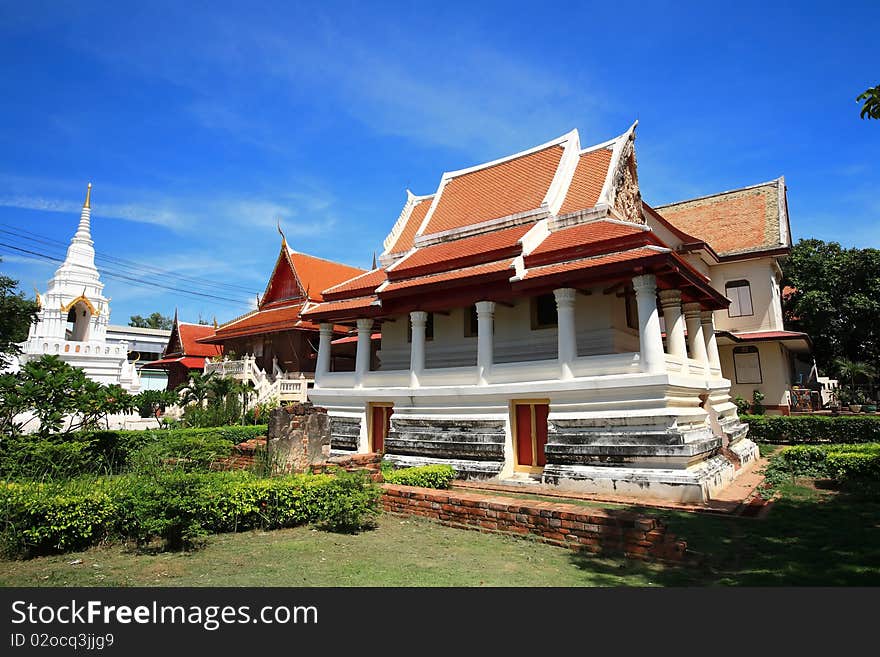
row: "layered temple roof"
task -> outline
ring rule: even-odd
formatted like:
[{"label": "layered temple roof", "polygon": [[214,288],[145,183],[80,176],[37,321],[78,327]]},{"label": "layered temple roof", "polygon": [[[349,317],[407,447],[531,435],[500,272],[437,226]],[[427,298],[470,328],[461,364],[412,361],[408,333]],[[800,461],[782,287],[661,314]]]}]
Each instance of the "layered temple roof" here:
[{"label": "layered temple roof", "polygon": [[[477,166],[443,174],[436,193],[418,197],[408,191],[406,203],[384,244],[382,267],[323,291],[324,302],[304,310],[303,317],[313,321],[349,322],[358,317],[384,317],[414,309],[435,310],[485,299],[504,300],[565,286],[586,288],[601,283],[627,280],[640,273],[657,273],[659,288],[681,288],[684,300],[701,302],[706,308],[726,308],[727,300],[710,286],[708,279],[659,238],[647,223],[639,189],[634,145],[636,124],[625,133],[604,143],[581,149],[577,130],[532,149]],[[684,243],[700,241],[671,225],[669,231]]]},{"label": "layered temple roof", "polygon": [[301,313],[324,299],[322,291],[348,280],[368,274],[362,269],[301,253],[290,248],[282,234],[282,246],[264,293],[259,299],[257,308],[222,325],[199,341],[203,343],[220,344],[227,340],[247,336],[293,330],[317,331],[319,327],[315,323],[302,319]]},{"label": "layered temple roof", "polygon": [[656,207],[654,209],[675,226],[705,242],[722,258],[741,255],[781,251],[792,247],[787,208],[784,177],[775,180],[739,189]]}]

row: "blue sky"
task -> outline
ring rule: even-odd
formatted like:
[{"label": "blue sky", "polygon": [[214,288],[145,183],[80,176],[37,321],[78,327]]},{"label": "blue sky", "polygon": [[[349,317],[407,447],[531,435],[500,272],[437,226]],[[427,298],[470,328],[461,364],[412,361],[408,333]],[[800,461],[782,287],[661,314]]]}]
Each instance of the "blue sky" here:
[{"label": "blue sky", "polygon": [[[93,181],[93,235],[98,253],[126,261],[103,262],[107,271],[139,280],[143,286],[105,275],[113,323],[127,323],[129,315],[179,310],[183,319],[227,320],[245,311],[265,285],[280,244],[274,221],[280,216],[290,244],[302,251],[366,268],[396,219],[409,186],[417,195],[434,191],[443,171],[469,166],[536,145],[578,127],[583,144],[605,141],[639,120],[637,147],[642,194],[649,203],[660,204],[786,176],[793,236],[837,240],[848,246],[880,246],[880,123],[860,120],[855,95],[880,82],[875,43],[880,14],[878,2],[780,3],[577,3],[455,2],[179,3],[1,2],[0,7],[0,60],[4,89],[0,115],[0,229],[26,229],[42,243],[0,232],[0,242],[58,257],[76,228],[86,182]],[[0,245],[1,271],[20,279],[22,289],[43,288],[57,265]],[[182,277],[151,274],[131,262],[169,270]],[[159,285],[212,294],[217,300],[165,289]]]}]

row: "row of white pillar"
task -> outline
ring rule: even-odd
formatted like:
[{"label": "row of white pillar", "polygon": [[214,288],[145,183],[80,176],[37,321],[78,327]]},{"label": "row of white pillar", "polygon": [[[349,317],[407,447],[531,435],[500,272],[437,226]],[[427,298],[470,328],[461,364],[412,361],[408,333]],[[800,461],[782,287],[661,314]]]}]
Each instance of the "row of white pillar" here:
[{"label": "row of white pillar", "polygon": [[[668,353],[681,361],[683,373],[710,375],[710,368],[721,368],[715,336],[713,312],[702,311],[698,303],[682,304],[680,290],[664,290],[659,293],[666,328]],[[656,278],[652,273],[632,278],[638,311],[641,371],[652,373],[665,372],[667,367],[657,306],[657,289]],[[577,354],[575,315],[576,290],[571,288],[554,289],[558,320],[558,357],[561,379],[568,379],[574,376],[573,367]],[[478,383],[485,386],[494,360],[494,323],[495,301],[481,301],[476,303],[478,325],[477,358]],[[425,367],[426,328],[428,313],[424,311],[411,311],[410,319],[412,331],[411,346],[410,387],[417,387]],[[370,343],[374,319],[357,319],[357,346],[355,364],[355,387],[361,387],[370,366]],[[329,371],[332,334],[332,324],[321,323],[316,375],[319,384],[321,376]],[[699,363],[700,371],[694,372],[688,362],[688,351],[691,358]],[[685,337],[685,324],[687,328],[687,341]]]}]

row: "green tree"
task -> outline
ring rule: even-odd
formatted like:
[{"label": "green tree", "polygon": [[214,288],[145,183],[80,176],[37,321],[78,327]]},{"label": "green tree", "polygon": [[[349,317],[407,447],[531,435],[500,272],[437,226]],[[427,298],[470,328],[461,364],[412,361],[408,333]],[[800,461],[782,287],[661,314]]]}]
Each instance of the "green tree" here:
[{"label": "green tree", "polygon": [[0,274],[0,366],[8,364],[10,356],[22,353],[19,344],[27,339],[30,326],[36,321],[39,308],[36,301],[27,299],[21,291],[17,290],[18,281]]},{"label": "green tree", "polygon": [[139,315],[134,315],[130,317],[129,326],[141,328],[147,328],[169,330],[173,327],[173,319],[163,315],[158,312],[154,312],[146,318]]},{"label": "green tree", "polygon": [[795,288],[795,292],[785,297],[783,307],[787,325],[792,329],[807,332],[813,340],[817,365],[826,371],[837,371],[835,360],[842,359],[867,363],[877,370],[880,359],[880,250],[871,248],[844,248],[838,243],[809,239],[800,241],[794,246],[783,267],[785,274],[784,284]]},{"label": "green tree", "polygon": [[863,106],[860,113],[861,118],[875,119],[880,120],[880,85],[868,89],[857,97],[857,102],[863,102]]},{"label": "green tree", "polygon": [[[38,360],[26,362],[18,373],[0,376],[0,430],[5,435],[15,435],[23,432],[26,426],[17,422],[16,416],[26,412],[32,412],[34,421],[39,422],[38,435],[44,438],[60,432],[68,424],[64,435],[80,430],[98,429],[109,414],[130,412],[134,407],[133,397],[118,385],[107,386],[89,379],[81,369],[72,367],[56,356],[48,355]],[[72,421],[66,423],[69,415]]]},{"label": "green tree", "polygon": [[211,392],[212,381],[214,377],[213,373],[205,375],[201,372],[194,371],[190,373],[188,381],[178,386],[177,390],[180,395],[181,403],[186,404],[195,402],[198,406],[202,406],[204,402],[209,396]]}]

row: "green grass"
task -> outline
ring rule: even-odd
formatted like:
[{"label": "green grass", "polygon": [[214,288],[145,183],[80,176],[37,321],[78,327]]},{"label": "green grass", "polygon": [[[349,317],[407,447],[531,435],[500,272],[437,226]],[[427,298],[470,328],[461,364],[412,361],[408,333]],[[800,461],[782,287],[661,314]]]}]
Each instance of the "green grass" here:
[{"label": "green grass", "polygon": [[[570,551],[528,540],[449,528],[421,519],[383,515],[377,529],[349,535],[316,531],[306,528],[212,536],[204,550],[190,553],[137,554],[122,547],[95,548],[82,552],[0,564],[0,586],[444,586],[650,586],[656,584],[654,577],[662,568],[618,559],[591,559],[582,563],[575,562]],[[81,558],[82,563],[70,565]]]}]

